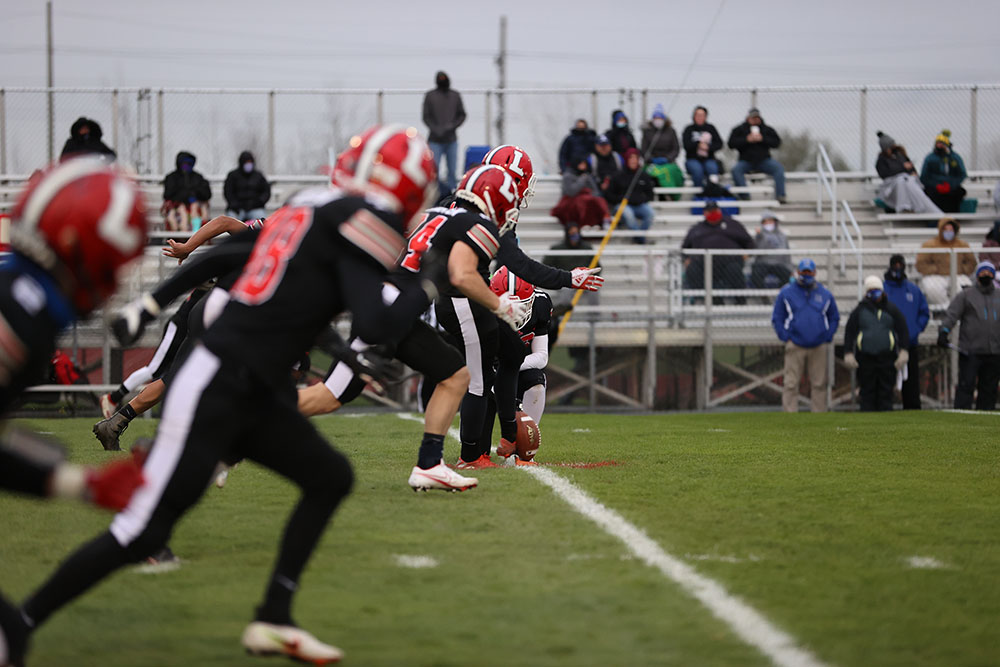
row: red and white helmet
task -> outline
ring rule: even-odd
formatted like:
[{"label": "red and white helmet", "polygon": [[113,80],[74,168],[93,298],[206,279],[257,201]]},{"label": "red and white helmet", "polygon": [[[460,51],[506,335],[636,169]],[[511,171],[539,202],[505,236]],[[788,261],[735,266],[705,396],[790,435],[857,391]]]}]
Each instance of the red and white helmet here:
[{"label": "red and white helmet", "polygon": [[519,330],[530,319],[531,315],[535,289],[533,285],[509,271],[505,265],[492,274],[490,282],[490,287],[493,292],[498,295],[506,294],[513,299],[527,303],[528,306],[523,317],[515,324]]},{"label": "red and white helmet", "polygon": [[383,125],[370,128],[362,134],[351,138],[348,149],[340,154],[333,169],[332,182],[335,186],[362,194],[377,201],[403,218],[403,233],[408,235],[415,216],[431,205],[437,196],[436,170],[432,154],[426,142],[415,128],[398,125]]},{"label": "red and white helmet", "polygon": [[78,315],[85,315],[102,304],[117,289],[119,268],[141,254],[146,241],[147,222],[144,203],[136,183],[120,170],[95,157],[78,157],[63,162],[33,176],[12,212],[11,244],[16,250],[50,272],[70,299]]},{"label": "red and white helmet", "polygon": [[513,180],[509,172],[500,167],[492,165],[480,165],[469,170],[463,177],[455,193],[456,199],[464,200],[474,204],[496,224],[501,235],[512,229],[517,221],[518,214],[517,197]]},{"label": "red and white helmet", "polygon": [[534,188],[537,178],[533,170],[532,162],[526,151],[516,145],[501,145],[488,152],[484,157],[482,164],[490,164],[499,166],[510,173],[516,187],[519,208],[526,208],[535,193]]}]

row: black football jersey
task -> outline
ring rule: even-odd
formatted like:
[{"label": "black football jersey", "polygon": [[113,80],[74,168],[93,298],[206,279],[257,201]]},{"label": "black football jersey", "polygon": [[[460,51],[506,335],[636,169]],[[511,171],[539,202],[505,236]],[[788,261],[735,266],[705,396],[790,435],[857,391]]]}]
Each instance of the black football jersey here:
[{"label": "black football jersey", "polygon": [[528,320],[518,331],[519,336],[530,352],[531,343],[535,336],[548,335],[552,317],[553,307],[551,299],[547,293],[540,290],[535,290],[531,314]]},{"label": "black football jersey", "polygon": [[218,356],[240,361],[257,377],[269,382],[281,382],[334,316],[346,310],[352,311],[355,331],[367,341],[377,344],[403,323],[393,321],[395,312],[385,307],[381,294],[386,272],[394,266],[404,247],[404,237],[390,224],[392,215],[357,197],[341,197],[336,190],[328,190],[326,202],[311,200],[311,205],[289,205],[270,216],[260,233],[246,266],[230,291],[231,299],[216,322],[204,334],[202,342]]},{"label": "black football jersey", "polygon": [[401,269],[414,273],[420,273],[433,282],[440,293],[450,296],[461,296],[460,292],[449,283],[447,269],[447,261],[454,243],[464,243],[474,250],[478,258],[478,270],[486,283],[490,263],[500,247],[499,234],[495,225],[485,216],[456,206],[452,208],[437,207],[428,209],[419,226],[409,237],[405,255],[400,263]]}]

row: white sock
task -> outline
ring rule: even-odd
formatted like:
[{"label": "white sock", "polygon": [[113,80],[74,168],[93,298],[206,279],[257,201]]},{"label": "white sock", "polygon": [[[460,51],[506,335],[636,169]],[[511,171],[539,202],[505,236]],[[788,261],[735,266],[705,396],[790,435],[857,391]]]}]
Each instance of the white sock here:
[{"label": "white sock", "polygon": [[522,405],[525,412],[538,424],[544,411],[546,388],[542,383],[531,387],[525,391],[522,401]]}]

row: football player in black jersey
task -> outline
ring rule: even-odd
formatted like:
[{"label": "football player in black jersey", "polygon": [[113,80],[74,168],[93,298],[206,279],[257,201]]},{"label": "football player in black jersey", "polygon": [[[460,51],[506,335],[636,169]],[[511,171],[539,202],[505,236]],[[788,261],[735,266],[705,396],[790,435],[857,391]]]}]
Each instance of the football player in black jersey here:
[{"label": "football player in black jersey", "polygon": [[330,190],[278,210],[258,237],[250,261],[231,290],[229,302],[168,383],[163,416],[143,471],[148,481],[106,531],[71,555],[22,608],[22,616],[33,627],[121,566],[141,559],[166,543],[176,521],[200,499],[219,459],[248,457],[291,479],[303,493],[285,528],[278,554],[263,600],[242,637],[243,646],[252,654],[283,654],[318,665],[339,661],[343,653],[295,626],[290,607],[301,574],[332,513],[351,488],[354,478],[348,461],[331,447],[298,411],[289,369],[337,313],[350,310],[358,334],[379,343],[414,316],[383,305],[381,297],[382,280],[405,246],[403,231],[436,187],[431,153],[414,128],[376,127],[354,139],[337,164],[354,175],[357,194]]},{"label": "football player in black jersey", "polygon": [[[33,177],[12,212],[11,249],[0,261],[0,412],[4,412],[49,362],[59,333],[76,318],[85,317],[108,298],[117,286],[117,269],[141,254],[146,234],[146,218],[140,192],[132,181],[100,160],[85,157],[69,160]],[[110,508],[122,508],[142,481],[142,471],[132,459],[118,460],[97,471],[65,462],[61,449],[30,433],[7,430],[0,441],[0,488],[43,497],[77,497]],[[17,610],[0,598],[0,664],[21,664],[29,635]]]}]

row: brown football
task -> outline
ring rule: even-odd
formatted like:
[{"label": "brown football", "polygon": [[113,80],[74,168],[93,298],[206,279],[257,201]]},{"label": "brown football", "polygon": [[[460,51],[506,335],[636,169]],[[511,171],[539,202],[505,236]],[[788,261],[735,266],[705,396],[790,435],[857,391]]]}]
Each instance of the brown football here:
[{"label": "brown football", "polygon": [[516,453],[521,460],[528,461],[532,460],[536,453],[541,443],[541,436],[539,428],[531,416],[520,410],[516,415],[517,432],[516,441]]}]

